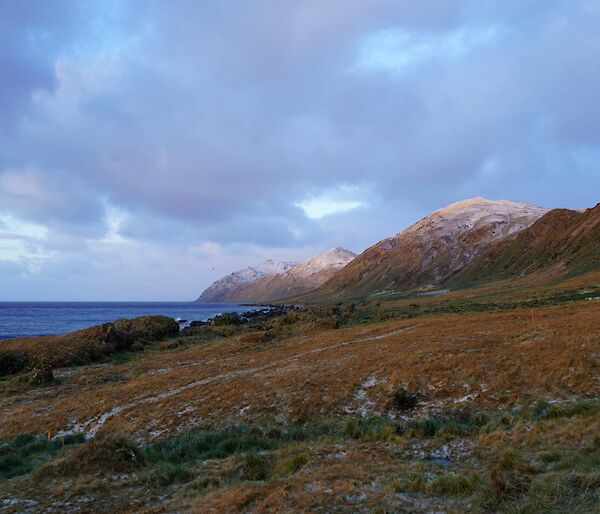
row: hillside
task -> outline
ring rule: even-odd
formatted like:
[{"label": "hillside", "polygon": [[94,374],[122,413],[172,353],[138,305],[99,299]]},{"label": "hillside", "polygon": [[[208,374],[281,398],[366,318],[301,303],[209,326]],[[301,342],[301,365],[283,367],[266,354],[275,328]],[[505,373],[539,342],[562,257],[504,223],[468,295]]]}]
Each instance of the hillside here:
[{"label": "hillside", "polygon": [[306,300],[360,297],[374,294],[380,295],[396,291],[439,286],[479,256],[493,243],[519,232],[530,226],[546,213],[547,209],[527,204],[501,200],[488,200],[479,197],[452,204],[434,212],[395,236],[381,241],[365,251],[323,285],[318,291],[305,297]]},{"label": "hillside", "polygon": [[236,271],[216,281],[206,289],[202,293],[196,301],[201,302],[218,302],[237,301],[236,295],[239,290],[245,286],[253,283],[272,275],[285,272],[295,264],[293,263],[268,260],[258,266],[254,267],[249,266]]},{"label": "hillside", "polygon": [[223,278],[213,284],[200,296],[199,301],[214,301],[247,302],[259,303],[272,301],[304,293],[316,288],[329,279],[338,271],[356,257],[354,253],[346,249],[337,247],[331,249],[298,264],[287,266],[279,272],[258,274],[253,275],[252,279],[243,281],[229,279],[233,274]]},{"label": "hillside", "polygon": [[447,285],[456,286],[494,280],[520,278],[532,273],[543,272],[550,275],[573,275],[600,268],[600,204],[584,212],[562,209],[551,210],[535,223],[512,238],[495,243],[479,257],[449,281]]},{"label": "hillside", "polygon": [[[6,513],[88,512],[100,513],[217,512],[271,513],[320,512],[457,512],[598,513],[600,445],[600,358],[600,303],[585,298],[600,295],[600,273],[576,276],[565,285],[549,284],[527,289],[485,288],[454,291],[443,297],[419,297],[387,302],[368,302],[287,310],[275,317],[255,317],[243,324],[214,322],[178,331],[177,323],[167,318],[127,320],[55,337],[0,341],[0,362],[12,364],[0,370],[0,509]],[[12,365],[24,353],[28,359],[19,370]],[[48,355],[41,370],[37,358]]]}]

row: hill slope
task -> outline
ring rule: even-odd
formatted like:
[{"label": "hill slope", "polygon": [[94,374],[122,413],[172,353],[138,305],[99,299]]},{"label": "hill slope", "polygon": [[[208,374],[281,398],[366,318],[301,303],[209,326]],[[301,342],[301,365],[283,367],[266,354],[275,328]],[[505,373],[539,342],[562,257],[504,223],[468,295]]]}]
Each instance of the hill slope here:
[{"label": "hill slope", "polygon": [[490,244],[521,231],[530,226],[546,213],[547,209],[519,202],[487,200],[479,197],[456,203],[434,212],[395,236],[384,240],[369,248],[328,281],[315,293],[305,298],[309,300],[327,298],[348,298],[442,284],[484,252]]},{"label": "hill slope", "polygon": [[449,281],[449,285],[473,284],[478,282],[522,277],[535,272],[544,272],[554,275],[564,274],[573,275],[600,268],[600,204],[584,212],[562,209],[551,210],[530,227],[511,238],[496,243]]},{"label": "hill slope", "polygon": [[356,257],[354,253],[346,249],[337,247],[322,253],[298,264],[289,266],[280,272],[253,276],[252,280],[232,282],[225,279],[235,274],[233,274],[218,281],[201,294],[199,301],[205,301],[209,297],[215,301],[250,302],[256,303],[273,301],[295,295],[301,294],[316,288],[332,277],[338,271]]},{"label": "hill slope", "polygon": [[285,272],[294,265],[294,263],[282,262],[271,260],[268,260],[256,267],[249,266],[236,271],[216,281],[206,289],[202,293],[196,301],[201,302],[219,302],[236,301],[234,298],[237,290],[271,275]]}]

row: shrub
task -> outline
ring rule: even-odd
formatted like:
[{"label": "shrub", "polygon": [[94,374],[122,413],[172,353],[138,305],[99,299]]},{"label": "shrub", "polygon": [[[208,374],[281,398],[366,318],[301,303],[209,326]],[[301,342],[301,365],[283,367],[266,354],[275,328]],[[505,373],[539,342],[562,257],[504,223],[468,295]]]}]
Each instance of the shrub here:
[{"label": "shrub", "polygon": [[27,354],[23,351],[0,351],[0,375],[13,374],[20,372],[27,367],[28,363]]},{"label": "shrub", "polygon": [[401,387],[394,392],[392,401],[393,405],[397,410],[401,411],[405,411],[413,409],[417,407],[420,398],[418,393],[410,391],[403,387]]},{"label": "shrub", "polygon": [[237,313],[225,313],[220,315],[215,316],[212,321],[212,324],[216,326],[229,326],[231,325],[236,326],[242,324],[243,320]]},{"label": "shrub", "polygon": [[47,362],[42,362],[34,367],[31,373],[30,383],[34,385],[45,385],[54,383],[54,378],[53,369],[51,364]]},{"label": "shrub", "polygon": [[3,341],[0,353],[0,375],[19,372],[36,365],[36,363],[44,362],[55,368],[58,367],[83,365],[103,360],[118,352],[130,349],[137,340],[155,340],[179,334],[179,324],[172,319],[164,316],[144,316],[132,319],[123,319],[60,335],[14,339]]}]

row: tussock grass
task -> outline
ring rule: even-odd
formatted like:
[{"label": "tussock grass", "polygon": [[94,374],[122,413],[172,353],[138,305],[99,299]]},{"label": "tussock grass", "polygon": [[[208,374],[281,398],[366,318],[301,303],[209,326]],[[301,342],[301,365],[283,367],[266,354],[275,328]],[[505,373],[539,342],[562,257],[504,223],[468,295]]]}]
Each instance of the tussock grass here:
[{"label": "tussock grass", "polygon": [[561,418],[577,416],[588,416],[600,412],[600,402],[596,399],[580,399],[575,401],[555,403],[550,403],[544,400],[538,401],[530,411],[530,416],[532,419],[539,420]]},{"label": "tussock grass", "polygon": [[465,472],[453,471],[440,474],[431,470],[425,463],[419,463],[407,471],[391,479],[390,484],[391,489],[397,492],[419,493],[424,495],[433,496],[467,496],[472,494],[483,487],[485,483],[483,478],[479,473],[472,471]]},{"label": "tussock grass", "polygon": [[306,448],[293,448],[287,451],[282,451],[277,457],[273,466],[273,476],[279,478],[280,478],[292,475],[298,472],[308,464],[310,460],[309,454]]},{"label": "tussock grass", "polygon": [[263,481],[269,478],[273,465],[271,456],[267,454],[254,451],[249,451],[242,456],[240,460],[239,469],[240,478],[243,480],[256,481]]},{"label": "tussock grass", "polygon": [[3,480],[30,473],[38,466],[60,455],[63,450],[63,440],[65,446],[70,446],[79,444],[84,441],[82,436],[65,436],[64,439],[52,439],[50,442],[44,437],[28,434],[22,434],[12,439],[0,441],[0,480]]},{"label": "tussock grass", "polygon": [[96,438],[88,440],[84,443],[65,453],[55,460],[37,468],[34,473],[37,478],[41,479],[54,476],[66,476],[73,477],[87,474],[102,473],[126,473],[141,469],[147,463],[141,449],[128,437],[117,433],[100,433]]},{"label": "tussock grass", "polygon": [[275,425],[257,426],[245,425],[233,425],[220,430],[208,431],[192,431],[183,433],[171,438],[165,438],[151,444],[144,449],[144,455],[150,463],[167,462],[178,463],[212,459],[220,459],[244,453],[274,450],[295,441],[315,440],[330,435],[336,435],[340,432],[333,423],[316,423],[310,424],[285,426]]},{"label": "tussock grass", "polygon": [[186,483],[192,481],[196,476],[195,472],[189,466],[181,464],[176,464],[168,462],[163,462],[142,473],[140,481],[145,484],[153,487],[166,486],[175,483]]},{"label": "tussock grass", "polygon": [[479,473],[473,472],[462,474],[451,472],[438,476],[431,484],[430,491],[436,495],[459,496],[470,495],[478,488],[482,481],[482,478]]}]

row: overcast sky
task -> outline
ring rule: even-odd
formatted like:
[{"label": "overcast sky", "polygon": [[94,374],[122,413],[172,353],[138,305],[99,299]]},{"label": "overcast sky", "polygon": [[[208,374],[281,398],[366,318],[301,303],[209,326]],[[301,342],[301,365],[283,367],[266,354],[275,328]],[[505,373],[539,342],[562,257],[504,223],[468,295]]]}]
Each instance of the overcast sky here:
[{"label": "overcast sky", "polygon": [[193,300],[214,279],[237,268],[269,258],[295,261],[340,244],[356,252],[398,231],[437,208],[471,196],[520,200],[548,207],[588,207],[600,202],[600,0],[327,0],[231,0],[195,1],[0,0],[0,300]]}]

